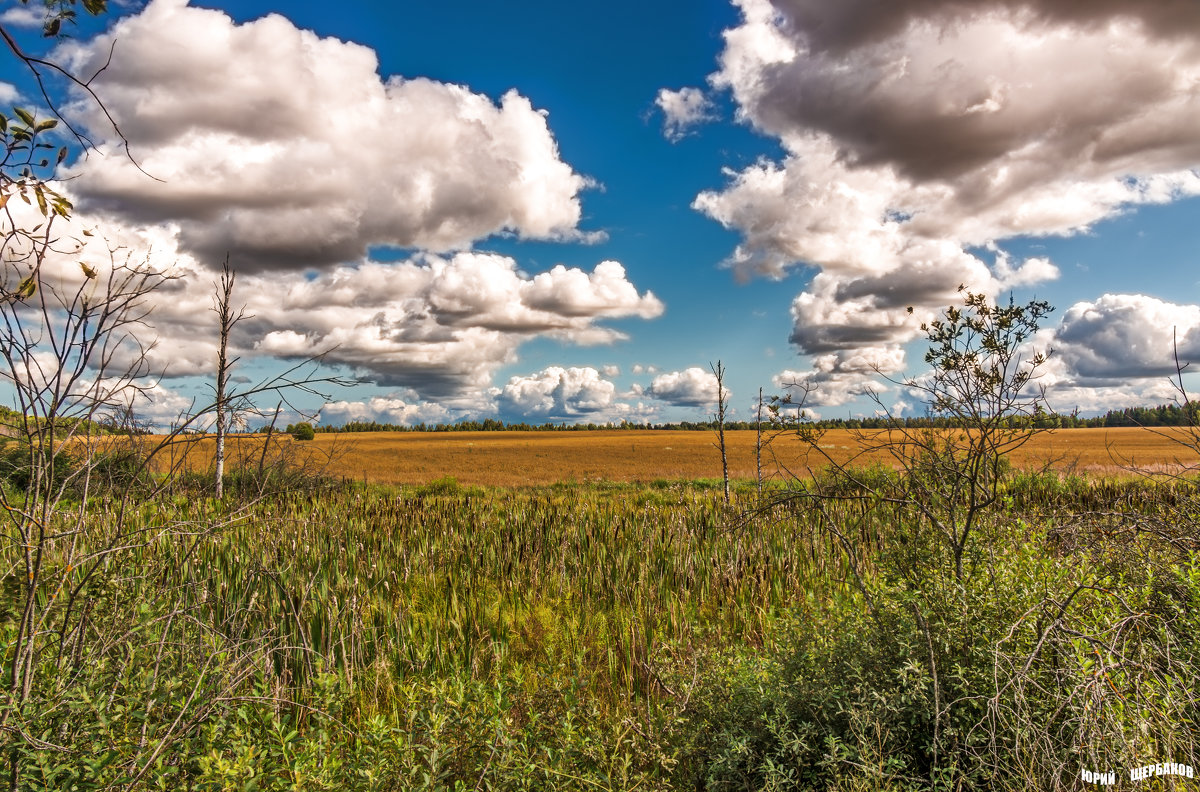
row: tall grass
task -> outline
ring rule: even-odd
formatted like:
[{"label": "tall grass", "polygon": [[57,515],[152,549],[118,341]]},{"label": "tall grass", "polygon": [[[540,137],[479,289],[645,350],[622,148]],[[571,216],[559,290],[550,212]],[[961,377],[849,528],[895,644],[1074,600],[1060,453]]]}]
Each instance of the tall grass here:
[{"label": "tall grass", "polygon": [[[366,668],[384,668],[395,680],[426,674],[493,678],[502,669],[533,673],[535,669],[569,662],[611,697],[655,696],[652,661],[659,653],[700,641],[764,642],[780,611],[829,592],[829,581],[844,576],[825,539],[785,516],[745,519],[721,503],[720,492],[682,486],[669,490],[633,487],[508,490],[465,488],[443,482],[425,487],[379,491],[358,488],[271,498],[223,529],[183,543],[172,536],[133,551],[129,560],[136,568],[163,569],[163,580],[146,582],[181,592],[183,608],[209,608],[212,621],[225,624],[237,613],[249,634],[270,625],[286,647],[272,653],[276,671],[298,681],[312,675],[315,666],[349,675]],[[205,500],[182,500],[155,514],[156,519],[204,526],[221,517],[217,506]]]},{"label": "tall grass", "polygon": [[[749,485],[736,488],[730,508],[712,483],[567,485],[511,490],[460,486],[453,478],[405,488],[346,487],[269,496],[246,508],[190,495],[143,502],[122,517],[112,499],[88,503],[80,542],[111,535],[119,521],[136,540],[102,574],[44,558],[49,580],[58,575],[88,616],[47,643],[41,713],[18,748],[31,754],[24,783],[47,787],[240,789],[671,788],[680,783],[794,779],[794,786],[837,775],[828,766],[878,759],[897,778],[914,766],[850,750],[830,723],[853,716],[852,730],[926,728],[933,703],[926,658],[960,664],[961,689],[988,685],[996,646],[1022,611],[1106,556],[1080,527],[1108,525],[1079,516],[1122,508],[1168,512],[1187,486],[1070,480],[1048,475],[1016,477],[1005,486],[1006,508],[989,532],[992,572],[965,589],[938,578],[920,596],[892,574],[898,557],[917,570],[933,556],[909,546],[916,514],[866,498],[828,503],[827,516],[846,529],[839,539],[819,529],[799,503],[763,506]],[[1058,665],[1043,677],[1063,686],[1088,679],[1069,637],[1057,636]],[[806,710],[817,742],[775,750],[769,729],[792,729]],[[868,619],[854,573],[865,574],[882,616]],[[153,767],[130,764],[133,753],[170,736]],[[1033,689],[1026,679],[1021,713],[1040,713],[1051,700]],[[762,770],[782,756],[811,764],[789,775]],[[908,623],[915,602],[919,619],[943,620],[923,633]],[[0,640],[10,632],[16,615],[0,604]],[[1008,638],[1024,651],[1037,635],[1024,628]],[[17,586],[16,568],[6,555],[4,590]],[[189,697],[197,690],[217,690],[200,711]],[[1110,571],[1118,577],[1131,550],[1124,545]],[[856,570],[846,564],[845,541],[859,553]],[[940,629],[946,649],[923,643]],[[1177,647],[1173,662],[1190,669],[1185,651]],[[910,745],[889,732],[879,745]],[[783,718],[771,702],[797,708]],[[889,662],[909,669],[897,678]]]}]

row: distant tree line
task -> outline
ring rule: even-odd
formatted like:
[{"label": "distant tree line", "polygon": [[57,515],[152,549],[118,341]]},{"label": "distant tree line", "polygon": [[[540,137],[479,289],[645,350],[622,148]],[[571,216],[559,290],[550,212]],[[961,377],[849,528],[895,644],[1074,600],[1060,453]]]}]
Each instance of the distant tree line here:
[{"label": "distant tree line", "polygon": [[[482,420],[466,420],[450,423],[393,424],[374,421],[352,421],[339,425],[319,425],[312,428],[317,433],[526,431],[530,432],[620,430],[713,431],[717,430],[717,421],[686,421],[666,423],[640,423],[629,421],[600,423],[508,422],[490,418]],[[1152,407],[1130,407],[1109,411],[1100,416],[1082,417],[1076,414],[1046,413],[1032,419],[1033,428],[1060,428],[1161,427],[1200,425],[1200,406],[1165,404]],[[949,428],[959,425],[955,419],[941,416],[925,415],[902,417],[879,416],[823,419],[807,421],[807,425],[827,429]],[[725,430],[755,430],[756,422],[725,420]]]},{"label": "distant tree line", "polygon": [[[115,420],[93,420],[82,418],[65,416],[56,418],[55,425],[55,437],[62,437],[81,434],[96,436],[113,435],[147,434],[148,430],[141,427],[124,425]],[[28,422],[24,421],[22,414],[18,411],[4,405],[0,405],[0,436],[12,436],[27,431],[35,431],[42,423],[31,418]]]},{"label": "distant tree line", "polygon": [[1112,427],[1135,426],[1149,427],[1190,426],[1200,424],[1200,406],[1190,403],[1182,406],[1174,404],[1160,405],[1156,407],[1130,407],[1119,410],[1110,410],[1102,416],[1084,419],[1075,418],[1076,425],[1090,427]]},{"label": "distant tree line", "polygon": [[[598,423],[545,422],[540,424],[509,422],[489,418],[482,420],[466,420],[450,423],[419,423],[410,425],[368,421],[352,421],[339,425],[313,425],[306,422],[286,426],[285,432],[308,440],[308,433],[419,432],[478,432],[483,431],[572,432],[607,430],[716,431],[717,421],[686,421],[662,423],[640,423],[629,421]],[[1032,420],[1034,428],[1098,428],[1200,426],[1200,405],[1163,404],[1156,406],[1129,407],[1111,410],[1099,416],[1083,417],[1073,414],[1047,413]],[[952,418],[924,415],[899,418],[882,416],[819,419],[805,422],[810,426],[829,429],[948,428],[957,425]],[[91,434],[143,434],[150,431],[142,427],[131,427],[105,421],[92,423]],[[21,413],[0,404],[0,427],[18,425]],[[725,420],[725,430],[755,430],[755,422]],[[205,434],[204,430],[198,429],[188,434]],[[267,427],[263,426],[252,431],[265,432]],[[0,434],[7,434],[1,427]]]}]

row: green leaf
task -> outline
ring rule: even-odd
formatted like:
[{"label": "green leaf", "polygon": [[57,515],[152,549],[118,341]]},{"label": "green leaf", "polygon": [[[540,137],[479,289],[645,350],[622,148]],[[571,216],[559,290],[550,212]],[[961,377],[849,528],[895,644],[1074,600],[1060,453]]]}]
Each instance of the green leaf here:
[{"label": "green leaf", "polygon": [[58,119],[54,118],[50,118],[38,123],[34,128],[34,132],[38,133],[55,128],[58,124]]},{"label": "green leaf", "polygon": [[35,126],[35,121],[34,116],[22,108],[14,107],[14,111],[16,114],[22,121],[27,126],[31,128]]},{"label": "green leaf", "polygon": [[35,277],[32,275],[21,281],[16,293],[17,299],[25,299],[32,296],[36,291],[37,286]]}]

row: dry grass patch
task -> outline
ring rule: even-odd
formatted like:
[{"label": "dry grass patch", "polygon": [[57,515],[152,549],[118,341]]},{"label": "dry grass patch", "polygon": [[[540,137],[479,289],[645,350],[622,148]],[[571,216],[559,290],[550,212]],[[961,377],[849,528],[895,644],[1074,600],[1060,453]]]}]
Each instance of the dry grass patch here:
[{"label": "dry grass patch", "polygon": [[[279,452],[320,464],[333,476],[384,484],[423,484],[449,475],[464,484],[491,486],[522,486],[567,482],[719,479],[721,468],[713,431],[600,430],[537,432],[423,432],[319,433],[313,442],[298,442],[280,432],[273,437]],[[1131,476],[1138,472],[1174,474],[1200,463],[1200,457],[1179,442],[1186,438],[1184,430],[1126,428],[1061,430],[1039,434],[1009,457],[1017,469],[1053,469],[1106,478]],[[763,450],[763,467],[768,476],[808,474],[803,444],[792,435],[780,435]],[[192,472],[211,468],[214,445],[212,438],[191,438],[159,459],[159,467],[179,466]],[[726,432],[731,478],[756,478],[754,431]],[[230,468],[258,465],[264,447],[262,435],[232,435],[229,440]],[[821,441],[822,450],[841,463],[861,452],[854,431],[828,430]],[[884,451],[860,456],[857,463],[890,462]],[[867,432],[865,436],[876,437],[883,432]]]},{"label": "dry grass patch", "polygon": [[[486,432],[317,434],[315,449],[344,443],[345,456],[330,472],[356,479],[395,484],[418,484],[449,475],[466,484],[516,486],[571,481],[643,481],[720,477],[720,456],[715,444],[715,433],[700,431],[615,430],[583,432]],[[1061,430],[1038,435],[1011,456],[1015,468],[1051,468],[1107,476],[1130,474],[1132,467],[1178,470],[1200,459],[1176,441],[1185,437],[1181,431],[1122,428]],[[784,435],[776,438],[764,453],[764,470],[775,475],[783,468],[799,475],[807,472],[802,444],[795,437]],[[751,431],[727,431],[730,474],[735,478],[755,478],[755,433]],[[847,430],[829,430],[822,439],[822,445],[836,460],[845,461],[860,450],[854,434]],[[888,461],[881,452],[858,461]]]}]

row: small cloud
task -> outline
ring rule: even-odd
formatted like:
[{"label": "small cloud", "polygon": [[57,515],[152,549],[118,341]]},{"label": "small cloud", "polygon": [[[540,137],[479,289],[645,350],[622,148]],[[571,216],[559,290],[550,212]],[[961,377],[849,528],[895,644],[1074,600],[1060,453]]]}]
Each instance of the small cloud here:
[{"label": "small cloud", "polygon": [[677,91],[661,88],[654,102],[664,115],[663,130],[665,137],[672,142],[677,142],[688,135],[693,126],[716,119],[715,108],[711,100],[701,89],[693,87],[685,87]]},{"label": "small cloud", "polygon": [[1000,291],[1059,279],[1060,270],[1046,257],[1030,257],[1017,266],[1013,265],[1011,259],[1004,251],[992,246],[993,250],[996,254],[996,262],[993,269]]},{"label": "small cloud", "polygon": [[0,14],[0,24],[7,26],[22,28],[41,28],[45,22],[45,15],[28,6],[18,6],[9,9]]}]

